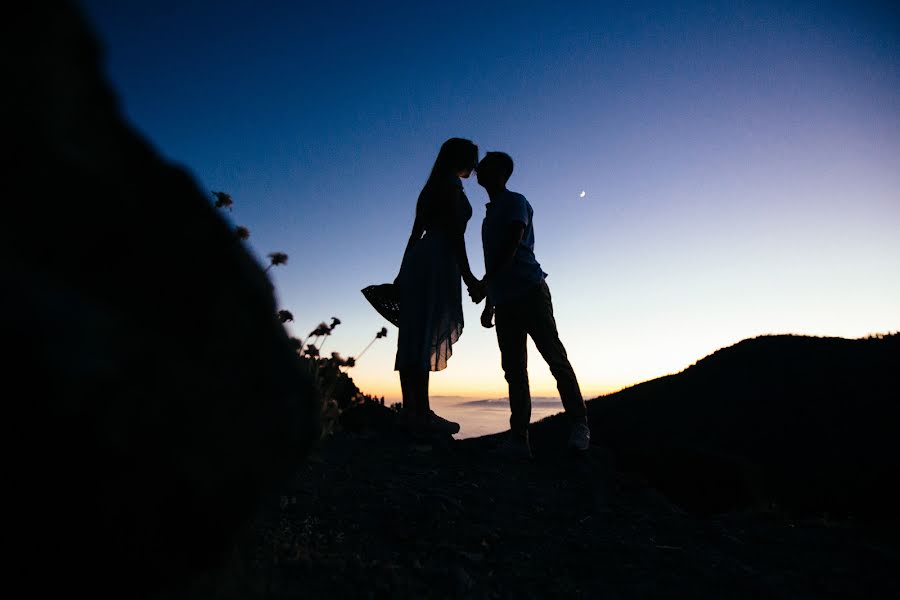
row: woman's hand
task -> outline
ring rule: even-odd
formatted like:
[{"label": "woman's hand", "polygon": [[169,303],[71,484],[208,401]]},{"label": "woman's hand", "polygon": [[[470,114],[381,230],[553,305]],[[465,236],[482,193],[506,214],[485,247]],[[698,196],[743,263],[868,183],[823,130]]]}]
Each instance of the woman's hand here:
[{"label": "woman's hand", "polygon": [[493,328],[494,307],[489,303],[487,303],[482,313],[481,318],[481,323],[483,327],[488,328]]},{"label": "woman's hand", "polygon": [[467,284],[467,289],[471,299],[474,303],[479,304],[486,296],[486,288],[483,282],[475,279],[471,284]]}]

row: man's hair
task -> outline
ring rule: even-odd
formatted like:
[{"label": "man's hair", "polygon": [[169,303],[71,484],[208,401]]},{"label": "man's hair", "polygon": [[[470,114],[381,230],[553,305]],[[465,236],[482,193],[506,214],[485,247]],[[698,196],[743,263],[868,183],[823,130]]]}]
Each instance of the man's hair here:
[{"label": "man's hair", "polygon": [[507,181],[510,178],[514,169],[514,164],[512,158],[504,152],[492,151],[485,154],[483,161],[487,161],[490,163],[496,163],[497,165],[504,174]]}]

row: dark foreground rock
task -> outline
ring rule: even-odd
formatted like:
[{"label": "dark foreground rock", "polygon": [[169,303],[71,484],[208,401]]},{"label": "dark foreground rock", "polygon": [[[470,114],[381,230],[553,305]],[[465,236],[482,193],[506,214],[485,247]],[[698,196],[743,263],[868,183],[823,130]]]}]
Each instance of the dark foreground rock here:
[{"label": "dark foreground rock", "polygon": [[900,565],[896,542],[857,528],[851,521],[829,521],[821,516],[795,519],[778,512],[732,512],[709,517],[689,515],[653,490],[640,477],[619,472],[606,449],[596,447],[576,458],[561,451],[564,438],[537,427],[534,463],[511,462],[490,454],[491,438],[429,444],[416,443],[388,431],[343,432],[330,439],[277,495],[273,495],[246,534],[227,569],[197,580],[175,597],[258,598],[334,597],[339,598],[541,598],[546,597],[641,598],[829,598],[896,597],[900,592]]},{"label": "dark foreground rock", "polygon": [[122,119],[114,98],[101,75],[100,52],[79,16],[67,2],[16,3],[4,13],[2,71],[5,91],[0,100],[3,225],[0,260],[0,323],[4,345],[3,377],[6,444],[4,479],[15,585],[24,585],[28,596],[74,595],[131,597],[181,578],[217,559],[265,492],[298,463],[316,436],[318,406],[309,382],[300,373],[292,346],[275,316],[273,293],[267,277],[186,173],[161,159]]}]

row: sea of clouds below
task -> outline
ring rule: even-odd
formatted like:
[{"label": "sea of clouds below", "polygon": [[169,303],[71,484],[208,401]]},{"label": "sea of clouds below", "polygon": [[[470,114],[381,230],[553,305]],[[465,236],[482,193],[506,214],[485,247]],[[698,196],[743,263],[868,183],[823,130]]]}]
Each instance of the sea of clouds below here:
[{"label": "sea of clouds below", "polygon": [[[466,397],[431,397],[432,409],[443,417],[460,423],[461,431],[454,437],[461,439],[492,434],[508,430],[509,426],[509,404],[507,398],[484,399],[473,400]],[[532,397],[532,423],[545,417],[563,411],[559,397]]]}]

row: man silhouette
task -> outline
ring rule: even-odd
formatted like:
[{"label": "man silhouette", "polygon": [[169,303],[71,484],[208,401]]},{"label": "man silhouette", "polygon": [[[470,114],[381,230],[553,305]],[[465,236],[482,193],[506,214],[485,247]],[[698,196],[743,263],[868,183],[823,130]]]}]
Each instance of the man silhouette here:
[{"label": "man silhouette", "polygon": [[524,196],[505,188],[515,166],[510,156],[501,152],[488,152],[476,167],[477,181],[488,193],[490,200],[482,227],[482,235],[486,272],[481,286],[470,291],[473,300],[479,302],[486,293],[487,301],[481,318],[482,326],[492,328],[494,319],[504,374],[509,386],[510,416],[510,436],[499,446],[502,453],[517,457],[531,458],[528,430],[531,414],[531,401],[527,369],[527,335],[531,337],[555,378],[564,408],[572,423],[568,446],[579,451],[586,451],[591,443],[585,405],[577,380],[557,331],[550,291],[545,281],[545,275],[534,255],[533,209]]}]

